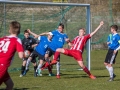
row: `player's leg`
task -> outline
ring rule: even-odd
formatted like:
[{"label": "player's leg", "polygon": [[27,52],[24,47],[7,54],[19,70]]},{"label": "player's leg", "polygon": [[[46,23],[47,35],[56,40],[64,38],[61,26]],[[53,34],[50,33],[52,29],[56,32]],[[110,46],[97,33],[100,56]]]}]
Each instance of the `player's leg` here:
[{"label": "player's leg", "polygon": [[51,65],[56,64],[58,59],[60,55],[60,53],[64,53],[65,51],[66,50],[62,48],[58,48],[54,54],[54,57],[51,63]]},{"label": "player's leg", "polygon": [[43,60],[41,59],[40,58],[39,63],[36,70],[37,74],[37,76],[42,76],[41,72],[41,68],[43,65]]},{"label": "player's leg", "polygon": [[57,73],[56,78],[59,79],[60,77],[60,60],[58,60],[56,64]]},{"label": "player's leg", "polygon": [[34,60],[37,56],[36,55],[36,51],[33,51],[28,58],[26,63],[26,67],[25,72],[29,70],[29,66],[31,61],[33,60],[34,62]]},{"label": "player's leg", "polygon": [[74,59],[78,62],[79,66],[83,69],[84,72],[88,74],[91,79],[96,79],[96,77],[92,75],[88,69],[84,64],[83,62],[82,53],[80,51],[76,50],[65,50],[67,55],[70,56],[74,57]]},{"label": "player's leg", "polygon": [[96,79],[96,77],[92,75],[88,69],[84,64],[83,61],[77,61],[80,67],[82,68],[84,72],[88,74],[91,79]]},{"label": "player's leg", "polygon": [[8,80],[4,82],[6,86],[6,89],[4,90],[13,90],[14,83],[13,82],[11,78],[8,79]]},{"label": "player's leg", "polygon": [[37,67],[37,63],[35,62],[33,62],[34,70],[34,77],[37,77],[37,72],[36,74]]},{"label": "player's leg", "polygon": [[12,90],[14,85],[13,82],[10,77],[8,73],[8,67],[7,67],[2,64],[0,64],[0,85],[4,82],[6,86],[6,89],[4,90]]},{"label": "player's leg", "polygon": [[26,65],[26,59],[24,57],[23,62],[21,68],[21,72],[20,77],[22,77],[24,73]]},{"label": "player's leg", "polygon": [[26,70],[30,69],[29,68],[30,63],[32,59],[31,55],[27,60],[26,65]]},{"label": "player's leg", "polygon": [[26,74],[29,70],[29,65],[32,59],[31,55],[27,60],[26,63],[25,69],[23,75],[23,76],[26,75]]},{"label": "player's leg", "polygon": [[47,55],[49,54],[45,54],[45,58],[44,62],[45,60],[45,63],[43,66],[47,65],[46,64],[47,62],[49,66],[48,65],[49,76],[55,76],[52,72],[52,67],[54,66],[50,66],[50,64],[51,60],[50,60],[49,56],[46,56]]},{"label": "player's leg", "polygon": [[[57,58],[54,58],[56,54],[55,54],[56,52],[54,54],[53,56],[53,60],[52,61],[54,61],[54,60],[57,61],[56,66],[57,73],[56,76],[57,79],[60,79],[60,61],[60,54],[58,54],[56,55],[59,55],[59,56],[55,57]],[[55,64],[53,62],[52,63]],[[56,59],[57,59],[58,60],[56,60]]]},{"label": "player's leg", "polygon": [[116,75],[114,74],[114,70],[112,64],[113,64],[115,63],[115,59],[117,55],[117,53],[115,54],[113,54],[114,50],[109,49],[107,54],[105,60],[104,64],[108,71],[110,76],[110,79],[107,81],[113,81]]},{"label": "player's leg", "polygon": [[[49,61],[47,60],[49,60],[49,56],[50,57],[54,54],[54,50],[53,52],[50,48],[46,51],[45,58],[45,60]],[[50,63],[49,62],[46,62],[42,67],[41,69],[43,70],[49,66],[50,66]]]}]

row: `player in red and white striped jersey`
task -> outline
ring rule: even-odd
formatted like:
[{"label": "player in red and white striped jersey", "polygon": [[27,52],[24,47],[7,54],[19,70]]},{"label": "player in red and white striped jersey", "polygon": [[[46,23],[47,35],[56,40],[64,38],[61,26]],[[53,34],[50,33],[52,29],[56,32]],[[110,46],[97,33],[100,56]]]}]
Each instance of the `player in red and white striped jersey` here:
[{"label": "player in red and white striped jersey", "polygon": [[6,89],[4,90],[11,90],[13,89],[13,85],[14,85],[12,80],[9,75],[7,69],[8,71],[8,68],[10,65],[13,59],[13,57],[16,51],[18,52],[18,55],[22,60],[23,56],[23,47],[20,39],[18,38],[17,37],[17,36],[20,32],[20,23],[16,21],[13,21],[10,23],[9,30],[10,35],[8,36],[7,36],[0,38],[0,85],[4,82],[6,86]]},{"label": "player in red and white striped jersey", "polygon": [[87,35],[85,35],[85,29],[83,28],[79,29],[79,36],[75,37],[73,41],[68,43],[71,47],[70,49],[58,48],[56,51],[55,56],[54,54],[54,59],[51,63],[51,65],[55,64],[60,53],[62,53],[68,56],[74,57],[74,58],[78,63],[79,65],[84,71],[85,72],[88,74],[91,79],[95,79],[96,77],[92,75],[86,66],[84,65],[82,55],[84,48],[85,45],[88,39],[90,39],[100,28],[104,23],[102,22],[104,21],[101,21],[99,26],[95,29],[96,30],[91,33]]}]

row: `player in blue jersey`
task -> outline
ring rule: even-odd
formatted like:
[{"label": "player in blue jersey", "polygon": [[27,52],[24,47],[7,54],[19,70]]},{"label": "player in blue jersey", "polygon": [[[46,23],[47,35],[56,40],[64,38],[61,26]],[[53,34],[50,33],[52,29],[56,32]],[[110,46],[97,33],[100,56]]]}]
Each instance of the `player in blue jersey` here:
[{"label": "player in blue jersey", "polygon": [[[33,75],[37,76],[37,74],[40,75],[40,73],[39,72],[41,71],[39,71],[41,67],[42,67],[43,63],[44,58],[45,59],[44,55],[45,57],[46,50],[47,50],[50,43],[51,43],[52,34],[50,31],[48,34],[48,38],[45,36],[39,36],[36,34],[32,32],[28,29],[28,32],[33,35],[33,36],[38,37],[39,42],[35,49],[31,54],[28,59],[26,65],[26,70],[27,72],[28,68],[29,64],[32,59],[33,58],[34,58],[38,57],[39,63],[38,67],[37,68],[37,70],[33,71],[36,73]],[[35,65],[37,66],[37,64]],[[52,72],[51,71],[51,73],[52,73]],[[25,72],[25,73],[26,73],[26,72]]]},{"label": "player in blue jersey", "polygon": [[110,77],[111,78],[107,81],[113,81],[115,76],[113,70],[113,66],[111,65],[115,63],[115,59],[117,55],[118,51],[117,53],[118,48],[120,45],[120,37],[118,33],[117,34],[118,26],[117,25],[113,25],[109,28],[111,28],[111,32],[112,34],[110,42],[108,43],[109,45],[109,49],[106,56],[104,63],[104,64],[106,67],[109,73]]},{"label": "player in blue jersey", "polygon": [[[50,56],[54,55],[55,52],[57,48],[62,48],[65,43],[65,42],[69,42],[68,36],[63,32],[64,28],[64,25],[61,23],[60,23],[57,29],[58,30],[54,30],[51,32],[53,35],[52,40],[47,51],[46,56],[47,57],[52,57]],[[56,79],[57,77],[59,80],[60,76],[60,55],[58,59],[59,59],[59,60],[56,60],[58,61],[54,63],[56,63],[57,73]],[[43,68],[42,66],[42,70],[48,66],[50,65],[47,63],[46,64]],[[39,34],[41,35],[45,35],[49,33],[47,32],[45,33]],[[54,62],[54,61],[51,61],[53,62]],[[54,59],[54,56],[53,57]]]}]

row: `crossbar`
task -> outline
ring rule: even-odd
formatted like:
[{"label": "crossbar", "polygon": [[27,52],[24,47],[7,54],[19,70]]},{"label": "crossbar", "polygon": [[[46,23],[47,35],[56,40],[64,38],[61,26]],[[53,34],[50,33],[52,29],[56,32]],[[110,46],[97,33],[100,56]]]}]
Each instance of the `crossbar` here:
[{"label": "crossbar", "polygon": [[90,4],[86,4],[72,3],[60,3],[46,2],[36,2],[22,1],[0,1],[0,3],[14,4],[26,4],[39,5],[46,5],[59,6],[81,6],[86,7],[90,6]]}]

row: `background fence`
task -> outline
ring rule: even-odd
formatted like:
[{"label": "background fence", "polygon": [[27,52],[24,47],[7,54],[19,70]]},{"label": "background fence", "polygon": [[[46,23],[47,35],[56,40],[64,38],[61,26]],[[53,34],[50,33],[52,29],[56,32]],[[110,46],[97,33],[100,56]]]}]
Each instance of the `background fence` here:
[{"label": "background fence", "polygon": [[[15,4],[8,4],[0,3],[0,37],[8,34],[8,25],[10,21],[16,20],[20,22],[22,26],[21,36],[23,36],[23,32],[24,30],[29,28],[30,29],[36,33],[41,33],[46,31],[50,31],[56,28],[60,22],[63,22],[65,26],[65,32],[69,35],[70,39],[73,39],[77,34],[78,36],[78,29],[82,27],[86,28],[86,8],[84,7],[63,6],[57,6],[33,5]],[[107,48],[106,43],[105,44],[108,34],[110,33],[110,29],[109,26],[113,24],[117,24],[119,27],[120,23],[120,11],[119,4],[120,6],[119,0],[77,0],[35,0],[29,0],[32,1],[39,1],[54,2],[77,3],[86,3],[91,4],[91,31],[92,31],[98,26],[100,21],[102,20],[106,23],[105,24],[100,31],[90,40],[93,42],[91,42],[93,49],[99,48],[97,49],[106,48]]]}]

